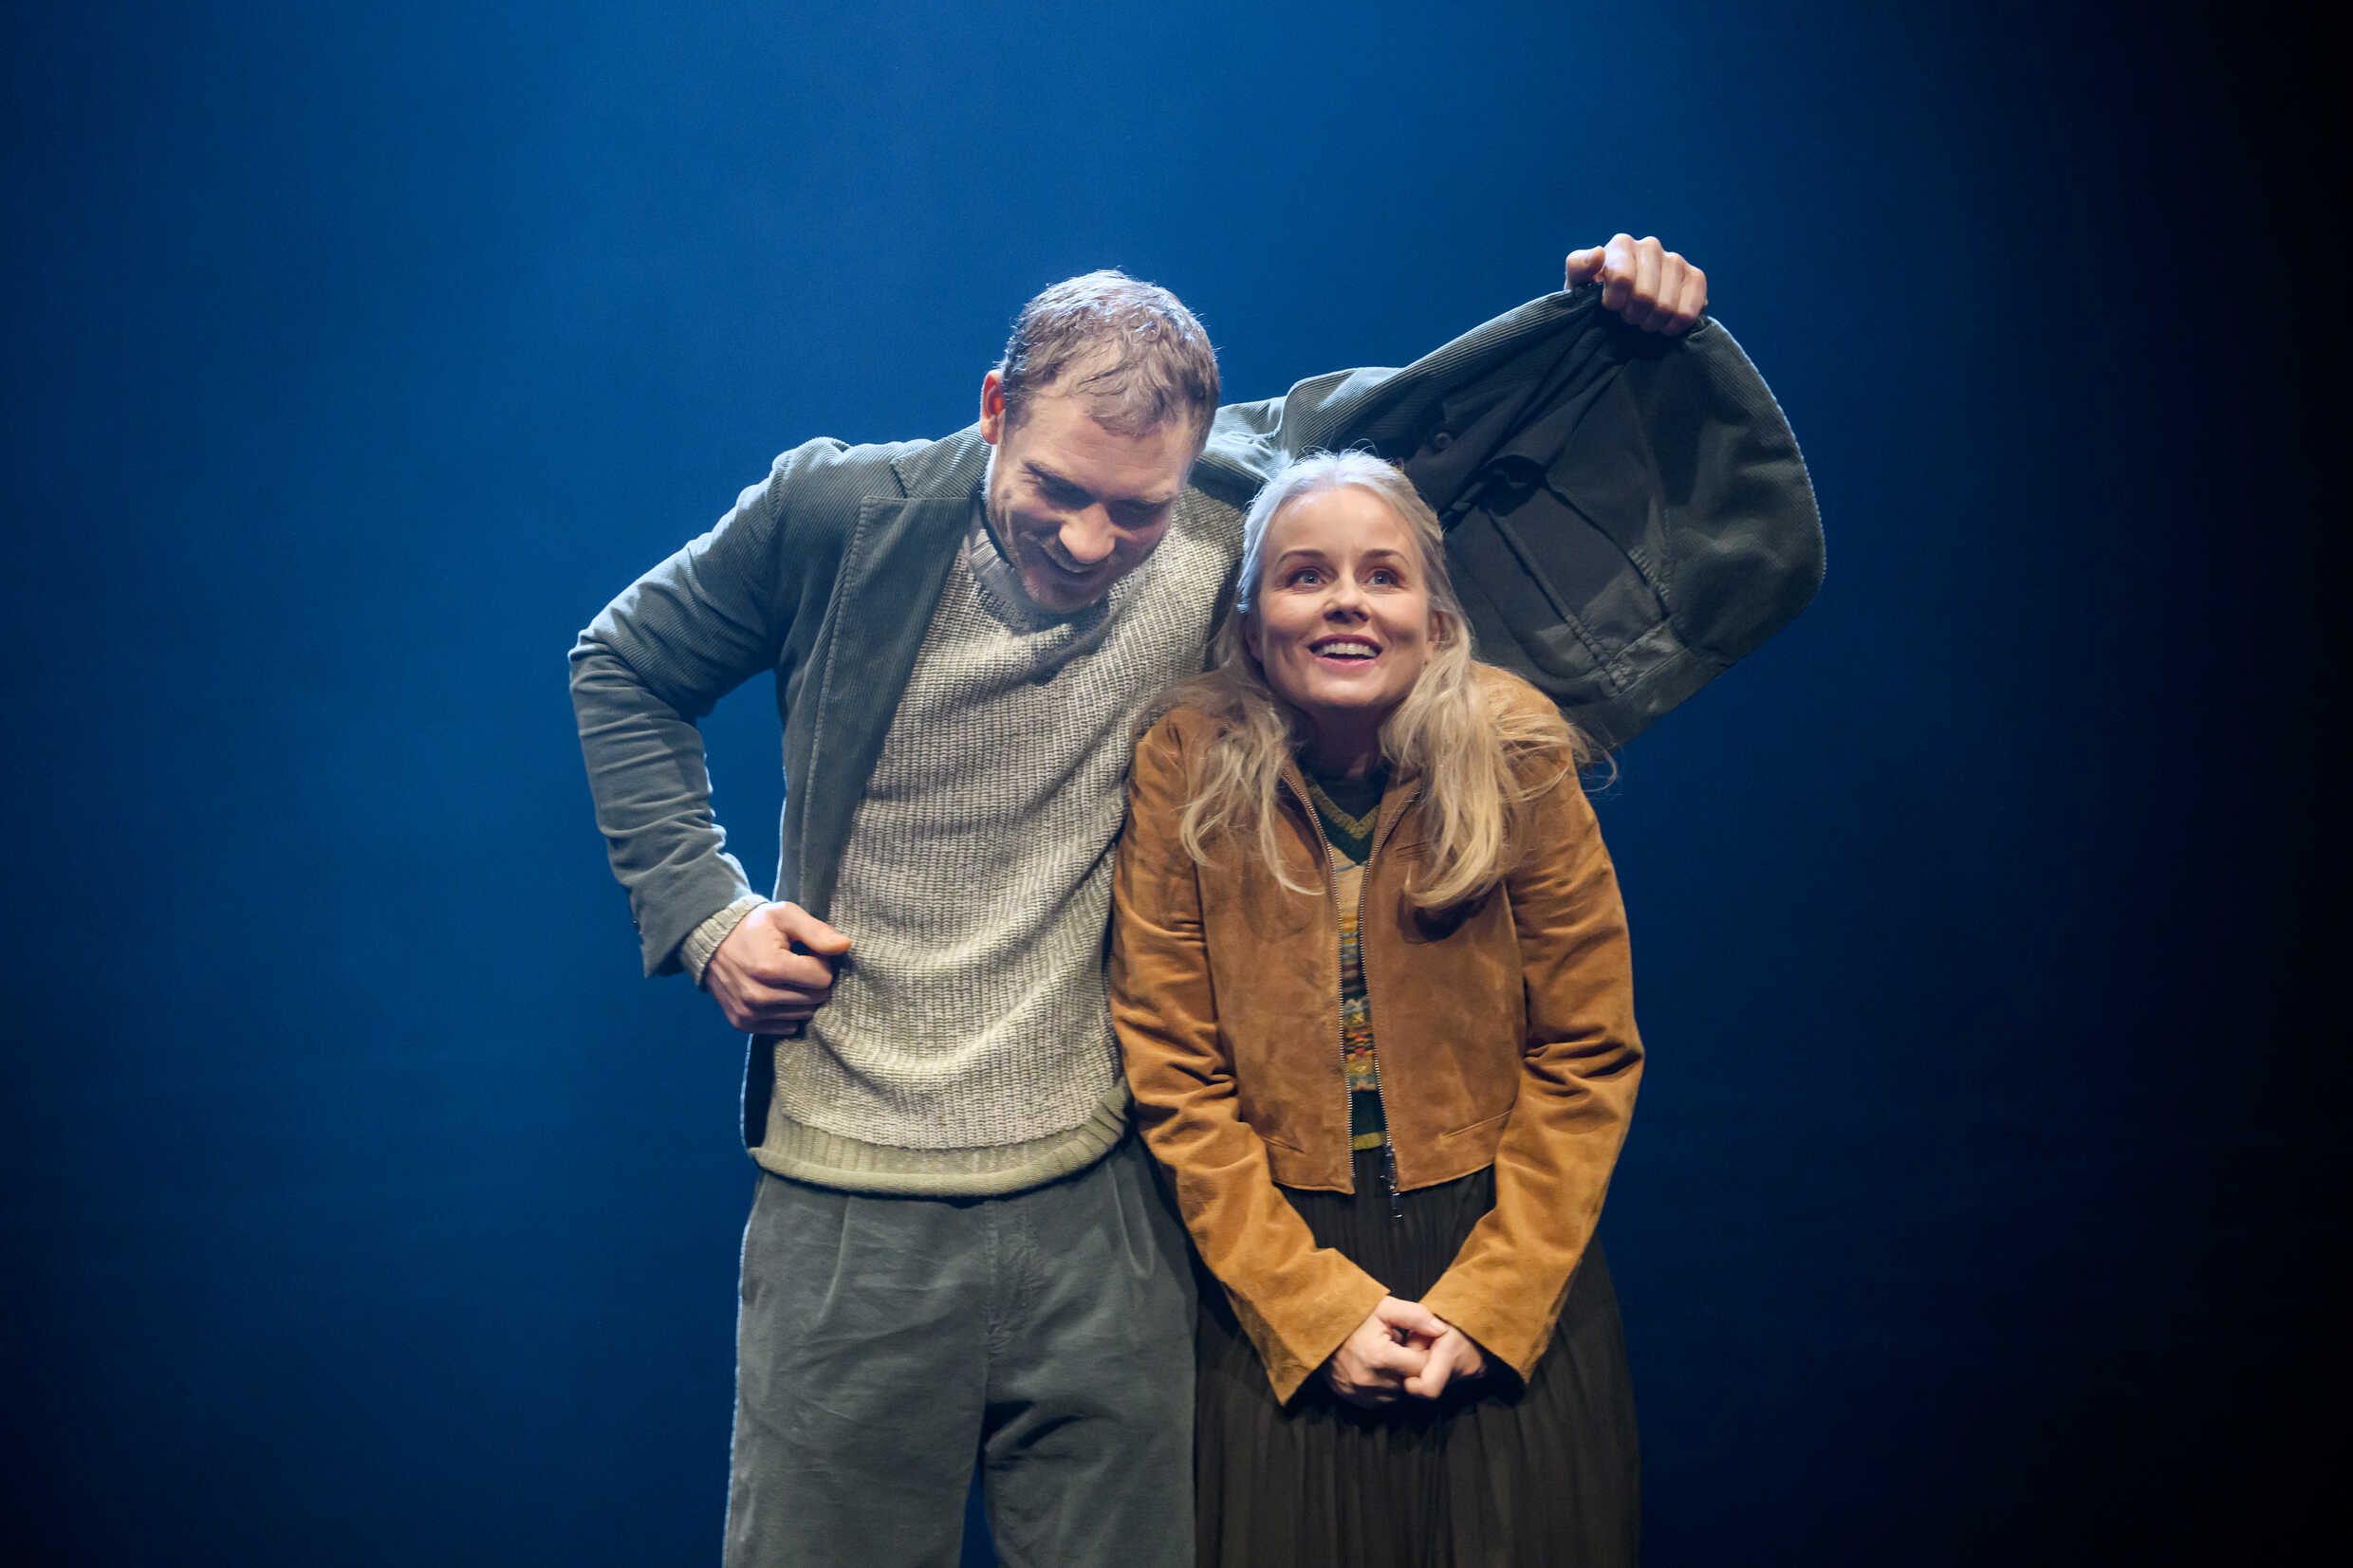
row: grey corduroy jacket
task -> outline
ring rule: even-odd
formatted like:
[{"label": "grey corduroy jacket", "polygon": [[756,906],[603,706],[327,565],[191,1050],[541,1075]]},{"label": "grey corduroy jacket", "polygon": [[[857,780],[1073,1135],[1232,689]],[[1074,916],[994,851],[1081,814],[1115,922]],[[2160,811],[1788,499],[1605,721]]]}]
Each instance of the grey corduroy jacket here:
[{"label": "grey corduroy jacket", "polygon": [[[1798,446],[1771,394],[1731,335],[1710,320],[1676,340],[1640,334],[1604,313],[1592,286],[1530,301],[1403,368],[1345,371],[1297,383],[1283,398],[1221,407],[1189,484],[1238,508],[1294,453],[1362,443],[1401,465],[1446,523],[1449,559],[1481,656],[1522,673],[1606,746],[1621,745],[1788,622],[1814,595],[1824,571],[1821,526]],[[787,784],[775,896],[825,917],[846,836],[965,531],[989,449],[973,427],[940,440],[859,447],[818,439],[786,452],[713,527],[639,579],[596,617],[573,648],[571,688],[598,817],[615,873],[629,894],[648,974],[676,970],[685,935],[750,889],[713,816],[697,719],[744,680],[773,671]],[[747,1141],[764,1126],[768,1049],[755,1042],[748,1080]]]}]

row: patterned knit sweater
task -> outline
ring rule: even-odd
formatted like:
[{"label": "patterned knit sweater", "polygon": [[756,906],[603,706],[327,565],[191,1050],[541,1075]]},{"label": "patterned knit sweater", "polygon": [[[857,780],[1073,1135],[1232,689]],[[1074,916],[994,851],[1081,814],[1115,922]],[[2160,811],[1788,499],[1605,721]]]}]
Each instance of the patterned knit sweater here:
[{"label": "patterned knit sweater", "polygon": [[[856,943],[804,1040],[781,1043],[768,1128],[754,1157],[769,1171],[834,1188],[890,1193],[987,1193],[1018,1190],[1082,1168],[1107,1151],[1124,1129],[1129,1102],[1109,1024],[1103,969],[1112,855],[1124,812],[1124,780],[1138,717],[1159,692],[1200,667],[1219,595],[1240,549],[1240,513],[1191,489],[1158,549],[1094,607],[1062,618],[1034,607],[975,511],[960,564],[950,575],[845,844],[830,921]],[[686,946],[695,973],[752,899],[708,920]]]},{"label": "patterned knit sweater", "polygon": [[1352,779],[1306,771],[1309,798],[1332,862],[1332,891],[1338,915],[1341,1037],[1343,1079],[1349,1092],[1351,1150],[1382,1149],[1387,1143],[1385,1111],[1362,954],[1361,929],[1363,889],[1386,772]]}]

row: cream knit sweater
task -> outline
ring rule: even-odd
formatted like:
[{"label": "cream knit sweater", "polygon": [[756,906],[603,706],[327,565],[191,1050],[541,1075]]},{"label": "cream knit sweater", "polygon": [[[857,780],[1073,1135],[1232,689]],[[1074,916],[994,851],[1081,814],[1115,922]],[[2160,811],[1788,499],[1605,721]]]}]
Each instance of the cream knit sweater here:
[{"label": "cream knit sweater", "polygon": [[[952,571],[852,826],[828,919],[856,942],[805,1039],[781,1042],[768,1128],[754,1157],[769,1171],[831,1187],[901,1194],[1016,1191],[1084,1167],[1109,1148],[1126,1125],[1127,1097],[1107,1014],[1103,971],[1112,855],[1124,812],[1124,779],[1138,717],[1158,692],[1199,669],[1220,593],[1239,552],[1240,513],[1191,490],[1158,548],[1095,607],[1060,618],[1030,604],[975,510],[961,563]],[[690,937],[684,957],[695,973],[753,900],[740,900]]]}]

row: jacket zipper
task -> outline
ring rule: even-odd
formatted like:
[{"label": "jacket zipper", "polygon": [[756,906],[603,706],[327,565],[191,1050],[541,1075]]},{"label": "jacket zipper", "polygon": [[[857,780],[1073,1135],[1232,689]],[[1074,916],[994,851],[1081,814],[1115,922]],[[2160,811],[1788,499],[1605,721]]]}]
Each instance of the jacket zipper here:
[{"label": "jacket zipper", "polygon": [[[1399,1190],[1394,1136],[1386,1103],[1377,1037],[1372,1073],[1376,1096],[1381,1110],[1383,1173],[1393,1221],[1402,1222],[1401,1201]],[[1371,1013],[1371,989],[1369,967],[1369,947],[1364,921],[1365,893],[1371,876],[1373,856],[1379,852],[1377,837],[1375,846],[1368,855],[1359,888],[1358,913],[1360,974],[1364,986],[1368,1019]]]},{"label": "jacket zipper", "polygon": [[[1373,1069],[1374,1089],[1381,1110],[1383,1179],[1393,1221],[1402,1221],[1401,1200],[1399,1192],[1394,1142],[1376,1042]],[[1365,895],[1379,840],[1379,810],[1376,806],[1376,833],[1359,883],[1358,914],[1360,975],[1364,984],[1368,1020],[1372,1011],[1368,955],[1363,916]],[[1337,954],[1339,904],[1335,858],[1312,802],[1293,791],[1305,810],[1321,849],[1326,876],[1327,898],[1335,914],[1335,950]],[[1352,1125],[1353,1106],[1345,1070],[1344,1009],[1338,1020],[1336,1043],[1342,1046],[1343,1128]]]}]

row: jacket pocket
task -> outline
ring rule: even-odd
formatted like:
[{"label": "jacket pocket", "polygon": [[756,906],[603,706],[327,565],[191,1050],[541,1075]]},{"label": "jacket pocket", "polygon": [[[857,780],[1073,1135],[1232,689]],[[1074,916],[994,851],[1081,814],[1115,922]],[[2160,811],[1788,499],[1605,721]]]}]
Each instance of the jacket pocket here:
[{"label": "jacket pocket", "polygon": [[1441,1144],[1467,1138],[1473,1138],[1491,1131],[1495,1138],[1499,1140],[1503,1124],[1508,1121],[1511,1107],[1437,1134]]},{"label": "jacket pocket", "polygon": [[1237,1073],[1238,1118],[1270,1148],[1304,1156],[1306,1152],[1298,1111],[1288,1104],[1284,1085],[1271,1080],[1271,1074],[1245,1069]]},{"label": "jacket pocket", "polygon": [[1306,1151],[1289,1139],[1256,1123],[1246,1122],[1263,1142],[1273,1148],[1280,1149],[1295,1154],[1305,1154]]},{"label": "jacket pocket", "polygon": [[[1540,685],[1566,707],[1615,698],[1630,682],[1622,658],[1632,645],[1668,618],[1653,559],[1645,562],[1625,537],[1640,538],[1656,507],[1640,462],[1629,457],[1612,472],[1581,475],[1587,494],[1575,499],[1534,459],[1510,455],[1490,465],[1477,497],[1448,534],[1448,553],[1458,581],[1470,584],[1475,634],[1502,632],[1517,662],[1541,673]],[[1478,626],[1481,606],[1501,625]]]}]

